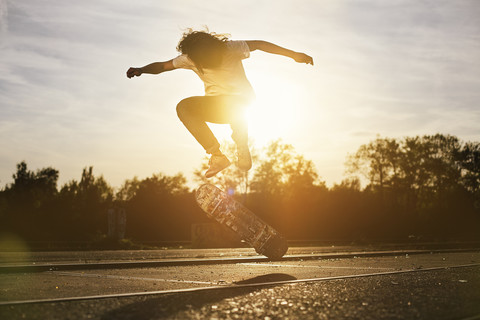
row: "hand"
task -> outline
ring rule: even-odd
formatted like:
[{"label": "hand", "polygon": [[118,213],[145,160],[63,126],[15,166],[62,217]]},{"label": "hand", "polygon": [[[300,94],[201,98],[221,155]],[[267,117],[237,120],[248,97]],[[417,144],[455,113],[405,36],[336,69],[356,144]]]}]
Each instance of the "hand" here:
[{"label": "hand", "polygon": [[295,52],[294,56],[293,57],[294,60],[299,63],[304,63],[314,65],[313,60],[313,58],[303,53]]},{"label": "hand", "polygon": [[137,76],[137,77],[141,75],[142,73],[141,68],[138,68],[130,67],[127,72],[127,74],[126,74],[128,78],[133,78],[131,77]]}]

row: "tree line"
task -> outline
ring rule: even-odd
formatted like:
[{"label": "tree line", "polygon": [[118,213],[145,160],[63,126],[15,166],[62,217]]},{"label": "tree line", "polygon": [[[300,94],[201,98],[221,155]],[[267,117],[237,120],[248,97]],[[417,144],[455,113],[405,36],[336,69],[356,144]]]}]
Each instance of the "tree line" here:
[{"label": "tree line", "polygon": [[[262,150],[252,150],[255,166],[247,175],[233,166],[209,181],[226,190],[267,222],[283,233],[291,240],[321,240],[366,241],[405,240],[412,237],[434,240],[478,240],[480,233],[480,142],[463,142],[454,136],[438,134],[395,139],[379,137],[362,146],[347,158],[346,165],[347,178],[329,189],[320,176],[312,161],[297,153],[293,147],[279,140],[272,142]],[[4,186],[0,191],[0,232],[13,234],[27,241],[90,241],[104,237],[107,231],[107,211],[114,206],[122,206],[127,212],[126,237],[134,241],[171,241],[190,240],[192,224],[210,222],[197,206],[184,174],[170,176],[160,173],[144,179],[127,179],[119,189],[113,189],[102,176],[94,175],[92,166],[84,168],[79,181],[73,180],[58,188],[59,171],[50,167],[33,171],[28,169],[26,161],[22,161],[17,166],[12,183]],[[196,183],[206,182],[202,174],[208,164],[206,158],[195,172]],[[235,151],[234,145],[226,144],[222,147],[231,157]]]}]

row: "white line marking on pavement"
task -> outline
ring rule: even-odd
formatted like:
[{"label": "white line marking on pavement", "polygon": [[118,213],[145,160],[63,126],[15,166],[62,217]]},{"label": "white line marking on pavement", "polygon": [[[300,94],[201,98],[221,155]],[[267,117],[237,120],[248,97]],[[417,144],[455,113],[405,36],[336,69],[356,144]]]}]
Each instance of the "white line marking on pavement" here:
[{"label": "white line marking on pavement", "polygon": [[211,285],[218,285],[218,283],[207,282],[203,281],[197,281],[169,279],[154,278],[136,277],[127,276],[107,275],[98,274],[84,273],[65,272],[53,271],[49,271],[48,273],[65,276],[83,277],[98,278],[116,279],[123,280],[133,280],[154,281],[163,282],[184,283],[199,284],[206,285],[204,284]]},{"label": "white line marking on pavement", "polygon": [[167,290],[144,292],[135,292],[119,294],[96,295],[92,296],[66,297],[62,298],[44,299],[9,301],[0,301],[0,306],[40,303],[49,303],[90,300],[116,298],[128,297],[149,296],[167,294],[175,294],[210,291],[217,290],[228,290],[242,288],[269,287],[279,285],[287,285],[301,283],[311,283],[323,281],[328,281],[346,279],[364,278],[369,277],[394,275],[436,271],[463,268],[479,267],[480,263],[471,263],[473,264],[455,265],[440,267],[436,267],[420,269],[402,270],[363,274],[327,277],[306,279],[269,282],[248,284],[201,287]]},{"label": "white line marking on pavement", "polygon": [[329,266],[302,265],[280,264],[258,263],[237,263],[237,265],[250,266],[259,266],[280,267],[305,268],[309,268],[330,269],[344,269],[365,270],[395,270],[395,268],[390,268],[384,267],[386,268],[374,267],[351,267]]}]

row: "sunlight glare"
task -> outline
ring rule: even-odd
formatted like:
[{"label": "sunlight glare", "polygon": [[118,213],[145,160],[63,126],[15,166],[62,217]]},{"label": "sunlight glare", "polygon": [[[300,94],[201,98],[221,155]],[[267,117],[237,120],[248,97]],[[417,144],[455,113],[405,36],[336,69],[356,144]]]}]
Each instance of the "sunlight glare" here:
[{"label": "sunlight glare", "polygon": [[255,142],[256,146],[264,146],[271,141],[280,138],[284,139],[288,137],[291,132],[298,129],[297,125],[302,106],[302,98],[298,86],[285,79],[281,80],[269,78],[263,79],[259,78],[254,79],[256,80],[255,87],[257,94],[257,98],[249,107],[247,113],[247,118],[249,125],[249,135]]},{"label": "sunlight glare", "polygon": [[[266,146],[270,142],[280,138],[287,141],[298,133],[301,128],[299,123],[304,120],[304,110],[309,107],[305,103],[305,96],[306,94],[301,86],[286,79],[281,79],[259,75],[256,77],[252,77],[252,83],[255,89],[256,94],[256,98],[247,109],[246,117],[248,122],[249,134],[250,140],[259,148]],[[220,141],[226,140],[231,142],[231,130],[229,126],[208,123],[209,126]]]}]

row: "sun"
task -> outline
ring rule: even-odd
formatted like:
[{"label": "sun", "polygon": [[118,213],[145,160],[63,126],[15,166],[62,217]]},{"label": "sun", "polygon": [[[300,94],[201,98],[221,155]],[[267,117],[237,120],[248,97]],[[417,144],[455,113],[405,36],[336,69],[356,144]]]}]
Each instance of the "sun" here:
[{"label": "sun", "polygon": [[[290,141],[302,131],[301,123],[304,118],[303,113],[306,107],[304,99],[306,95],[303,88],[284,77],[278,78],[267,75],[259,75],[252,77],[252,83],[255,89],[256,95],[256,99],[248,106],[246,114],[248,125],[249,139],[253,142],[256,147],[261,148],[267,145],[274,140],[281,139],[286,141]],[[229,126],[209,123],[209,126],[220,141],[227,140],[231,140],[231,130]]]},{"label": "sun", "polygon": [[256,79],[255,83],[256,99],[249,107],[247,111],[247,117],[249,129],[249,135],[254,141],[257,146],[264,146],[269,142],[279,138],[286,139],[290,136],[292,132],[298,129],[298,116],[301,111],[301,98],[297,86],[284,79],[280,80],[269,77],[266,79]]}]

